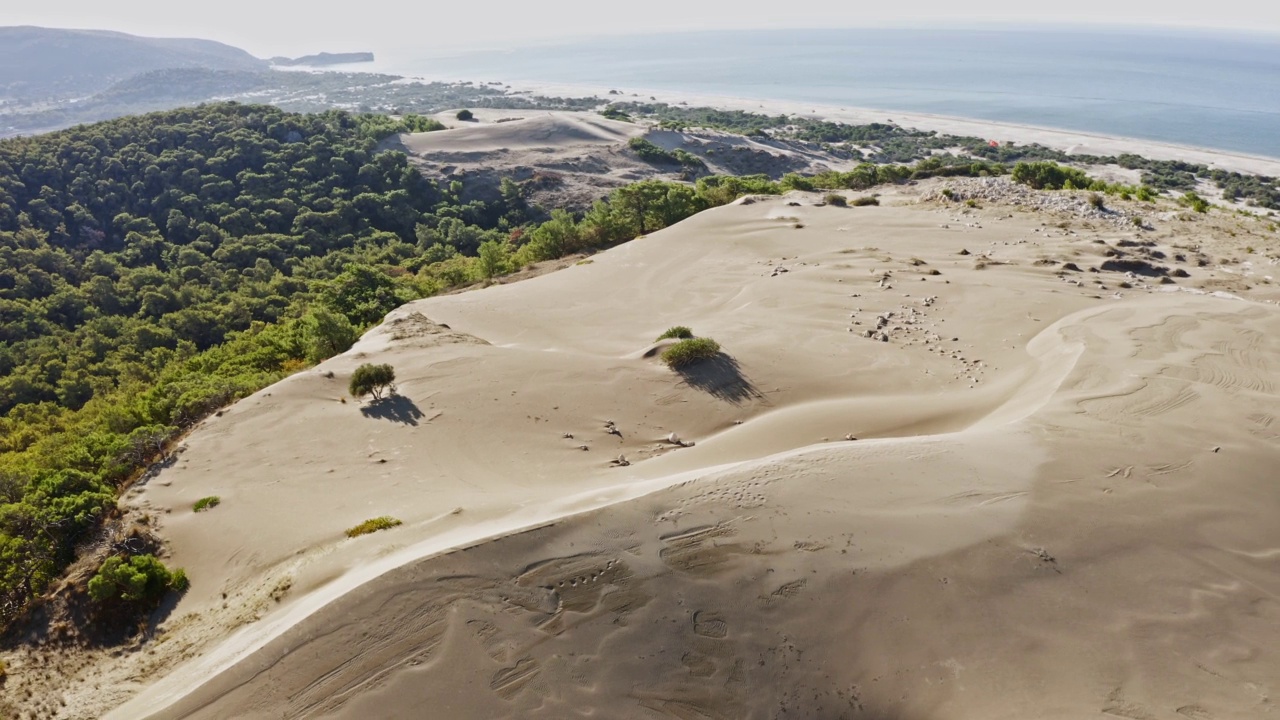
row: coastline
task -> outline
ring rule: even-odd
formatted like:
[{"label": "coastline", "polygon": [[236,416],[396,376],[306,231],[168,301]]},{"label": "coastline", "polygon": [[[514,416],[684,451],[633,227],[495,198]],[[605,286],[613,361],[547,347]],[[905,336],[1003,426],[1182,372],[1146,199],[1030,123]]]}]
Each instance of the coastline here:
[{"label": "coastline", "polygon": [[[620,86],[611,87],[553,83],[509,83],[508,92],[548,96],[599,96],[603,99],[624,102],[663,102],[776,115],[783,114],[856,124],[890,121],[907,128],[935,131],[946,134],[975,136],[1006,142],[1041,145],[1073,154],[1112,155],[1131,153],[1155,160],[1179,160],[1206,165],[1211,168],[1257,175],[1280,176],[1280,158],[1249,154],[1128,137],[1104,135],[1082,131],[915,112],[769,99],[758,99],[700,93],[687,93]],[[622,94],[609,95],[612,89]]]}]

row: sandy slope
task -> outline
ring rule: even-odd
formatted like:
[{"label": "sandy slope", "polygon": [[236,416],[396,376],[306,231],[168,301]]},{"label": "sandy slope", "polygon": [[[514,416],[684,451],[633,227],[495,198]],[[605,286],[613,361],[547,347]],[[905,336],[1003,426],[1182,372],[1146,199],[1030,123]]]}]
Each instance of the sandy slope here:
[{"label": "sandy slope", "polygon": [[[624,143],[632,137],[644,134],[644,128],[631,123],[616,121],[586,113],[545,112],[541,113],[524,113],[531,116],[500,123],[474,123],[454,122],[450,130],[404,135],[404,143],[411,152],[418,153],[431,152],[451,155],[504,150],[532,150],[557,148],[565,146],[604,146]],[[503,117],[521,114],[514,111],[503,111]]]},{"label": "sandy slope", "polygon": [[[194,585],[147,651],[66,681],[67,716],[95,717],[103,702],[124,702],[106,717],[423,717],[526,717],[1207,718],[1267,716],[1280,674],[1280,424],[1276,424],[1280,313],[1263,254],[1245,254],[1246,244],[1275,253],[1275,233],[1246,218],[1191,219],[1142,208],[1154,230],[988,204],[982,210],[921,199],[937,184],[889,191],[882,207],[839,209],[800,195],[720,208],[544,277],[406,305],[347,354],[244,400],[194,433],[177,463],[129,500],[152,509]],[[677,323],[720,341],[729,357],[681,378],[648,356],[658,333]],[[340,401],[349,371],[369,359],[396,365],[401,396],[376,408]],[[1160,253],[1190,276],[1166,287],[1115,271],[1064,272],[1063,262],[1099,267],[1115,251]],[[382,513],[404,519],[403,527],[352,540],[344,529]],[[192,514],[196,498],[218,494],[221,506]],[[697,445],[680,449],[661,441],[673,431]]]}]

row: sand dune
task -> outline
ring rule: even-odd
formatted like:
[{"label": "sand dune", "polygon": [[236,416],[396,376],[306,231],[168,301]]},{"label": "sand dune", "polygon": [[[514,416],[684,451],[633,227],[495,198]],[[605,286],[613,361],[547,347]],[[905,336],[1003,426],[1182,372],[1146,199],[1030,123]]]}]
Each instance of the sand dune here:
[{"label": "sand dune", "polygon": [[[1266,716],[1280,676],[1280,491],[1275,485],[1280,316],[1270,281],[1243,274],[1244,218],[1186,221],[1154,215],[1155,232],[990,204],[973,210],[922,200],[937,183],[886,193],[881,208],[820,207],[803,194],[724,207],[539,278],[405,305],[348,353],[244,400],[191,435],[180,461],[130,499],[157,512],[174,557],[195,581],[148,657],[130,656],[106,673],[75,678],[67,694],[89,717],[93,684],[108,680],[137,693],[107,718],[341,717],[514,717],[1217,718]],[[659,332],[678,323],[721,342],[727,356],[681,377],[646,355]],[[1101,265],[1108,251],[1135,247],[1188,270],[1188,278],[1166,287],[1129,273],[1064,271],[1062,264]],[[368,359],[396,365],[400,397],[377,407],[339,401],[348,372]],[[342,530],[383,513],[405,520],[404,527],[352,540]],[[196,516],[193,500],[216,493],[223,503]],[[1187,246],[1226,260],[1199,268]],[[663,441],[673,431],[693,447]]]},{"label": "sand dune", "polygon": [[[635,124],[607,119],[593,114],[561,112],[538,112],[509,122],[477,124],[455,123],[452,129],[434,132],[408,134],[401,141],[413,153],[439,152],[450,153],[491,152],[502,150],[529,150],[557,148],[568,146],[614,145],[626,142],[629,138],[643,134],[644,128]],[[508,115],[519,115],[513,111],[503,111]]]},{"label": "sand dune", "polygon": [[687,180],[689,169],[674,161],[646,161],[628,148],[628,141],[639,136],[668,151],[683,150],[697,157],[705,166],[696,173],[737,175],[764,174],[777,179],[789,172],[813,173],[854,167],[854,161],[834,155],[815,143],[749,138],[715,130],[679,131],[658,129],[649,125],[616,121],[588,112],[477,110],[475,122],[459,122],[444,114],[437,116],[451,126],[447,130],[401,135],[386,144],[409,153],[415,166],[427,176],[442,181],[464,180],[466,198],[494,199],[504,178],[521,183],[526,201],[547,207],[585,209],[615,188],[643,179]]}]

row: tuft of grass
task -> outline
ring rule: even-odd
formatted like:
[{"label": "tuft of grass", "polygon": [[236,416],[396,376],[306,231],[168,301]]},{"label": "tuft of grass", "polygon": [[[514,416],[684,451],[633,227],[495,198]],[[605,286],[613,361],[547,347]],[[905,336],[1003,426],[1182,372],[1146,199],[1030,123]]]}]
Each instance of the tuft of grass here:
[{"label": "tuft of grass", "polygon": [[201,512],[217,506],[220,504],[220,497],[216,496],[210,496],[199,499],[193,506],[194,512]]},{"label": "tuft of grass", "polygon": [[190,582],[184,568],[177,568],[172,573],[170,577],[169,584],[170,589],[178,593],[184,593],[190,588]]},{"label": "tuft of grass", "polygon": [[352,538],[371,533],[396,527],[402,524],[401,520],[388,516],[382,516],[367,520],[347,530],[346,535]]},{"label": "tuft of grass", "polygon": [[673,326],[667,330],[655,340],[660,341],[666,339],[690,339],[694,337],[692,330],[686,326]]},{"label": "tuft of grass", "polygon": [[944,188],[941,192],[942,195],[949,200],[954,198],[954,191],[949,188]]},{"label": "tuft of grass", "polygon": [[847,198],[843,195],[836,193],[828,193],[824,199],[827,205],[839,207],[847,207],[848,203]]},{"label": "tuft of grass", "polygon": [[982,207],[975,199],[967,199],[964,204],[969,208],[973,208],[977,209]]},{"label": "tuft of grass", "polygon": [[720,344],[709,338],[691,338],[681,340],[667,349],[662,353],[661,358],[670,368],[677,369],[702,360],[712,358],[720,352]]},{"label": "tuft of grass", "polygon": [[873,196],[863,196],[854,199],[850,204],[855,207],[874,206],[878,206],[880,203],[877,197]]}]

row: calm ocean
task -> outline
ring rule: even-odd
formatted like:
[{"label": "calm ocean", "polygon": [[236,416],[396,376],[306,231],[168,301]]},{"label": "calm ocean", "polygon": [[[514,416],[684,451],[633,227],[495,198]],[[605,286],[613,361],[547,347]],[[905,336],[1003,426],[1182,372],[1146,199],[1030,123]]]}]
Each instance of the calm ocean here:
[{"label": "calm ocean", "polygon": [[1280,36],[1161,30],[947,30],[863,29],[710,32],[626,37],[442,57],[385,53],[378,69],[442,79],[580,84],[785,100],[940,114],[1134,137],[1280,158]]}]

